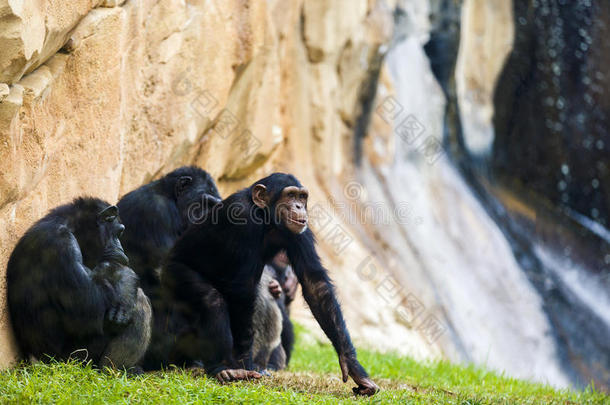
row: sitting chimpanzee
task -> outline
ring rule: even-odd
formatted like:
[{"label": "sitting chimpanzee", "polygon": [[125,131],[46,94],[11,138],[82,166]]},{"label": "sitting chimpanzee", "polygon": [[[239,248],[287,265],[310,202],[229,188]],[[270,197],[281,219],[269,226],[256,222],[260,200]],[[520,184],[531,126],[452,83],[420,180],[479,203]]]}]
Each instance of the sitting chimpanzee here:
[{"label": "sitting chimpanzee", "polygon": [[261,377],[254,371],[251,351],[253,336],[252,322],[258,284],[265,266],[281,249],[285,249],[303,290],[304,297],[316,319],[332,343],[338,355],[344,382],[350,375],[358,386],[354,390],[355,394],[372,395],[379,389],[358,361],[329,277],[316,252],[313,233],[307,227],[307,206],[308,192],[293,175],[275,173],[228,197],[214,208],[215,212],[200,224],[190,227],[176,243],[162,272],[161,281],[168,303],[163,321],[155,323],[157,342],[154,346],[156,360],[163,364],[194,365],[201,361],[209,375],[213,375],[222,382]]},{"label": "sitting chimpanzee", "polygon": [[273,259],[270,264],[265,266],[259,287],[253,320],[254,335],[253,340],[253,358],[256,368],[260,369],[281,370],[288,366],[294,343],[294,331],[289,315],[289,304],[294,300],[298,286],[298,281],[288,261],[285,251],[281,251]]},{"label": "sitting chimpanzee", "polygon": [[[143,290],[151,300],[156,319],[166,311],[161,295],[159,274],[164,260],[176,241],[191,224],[203,221],[210,211],[221,199],[214,181],[207,171],[192,166],[179,168],[152,182],[144,185],[126,194],[118,203],[122,220],[126,227],[122,240],[126,252],[130,259],[131,266],[140,278]],[[282,314],[269,291],[261,291],[257,306],[258,319],[255,323],[255,328],[261,331],[259,342],[262,348],[273,344],[272,349],[277,346],[275,334],[283,333],[281,329],[271,328],[279,322],[282,326]],[[160,363],[152,356],[146,356],[143,366],[147,369],[157,369]],[[267,290],[271,280],[265,279],[263,288]],[[159,340],[153,339],[154,344]]]},{"label": "sitting chimpanzee", "polygon": [[130,268],[119,239],[125,227],[120,222],[117,208],[101,200],[92,198],[78,198],[73,203],[58,207],[31,227],[19,241],[11,255],[7,269],[8,307],[18,344],[25,358],[33,357],[46,361],[47,355],[60,361],[71,357],[92,360],[96,365],[129,368],[136,365],[145,353],[150,339],[151,309],[149,300],[138,286],[137,276]]},{"label": "sitting chimpanzee", "polygon": [[199,168],[192,166],[178,168],[157,180],[142,186],[130,192],[121,198],[117,205],[121,213],[121,219],[126,227],[122,240],[125,251],[130,260],[131,266],[140,278],[142,288],[153,304],[153,309],[160,301],[160,274],[162,263],[178,238],[192,222],[196,222],[204,218],[209,208],[221,201],[215,182],[207,172]]}]

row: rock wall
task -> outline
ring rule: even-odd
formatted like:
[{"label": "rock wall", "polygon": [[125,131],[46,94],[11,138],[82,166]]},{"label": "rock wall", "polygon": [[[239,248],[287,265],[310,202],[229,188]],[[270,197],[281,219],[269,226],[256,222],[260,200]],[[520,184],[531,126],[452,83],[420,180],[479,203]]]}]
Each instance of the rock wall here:
[{"label": "rock wall", "polygon": [[494,115],[493,97],[497,81],[506,60],[513,47],[514,33],[512,2],[501,0],[488,1],[482,0],[465,0],[462,8],[460,46],[455,75],[457,96],[459,100],[460,119],[462,124],[464,137],[465,147],[474,155],[490,153],[494,137],[494,133],[492,120]]},{"label": "rock wall", "polygon": [[[81,195],[94,195],[115,203],[122,194],[183,164],[200,164],[218,180],[222,194],[226,195],[275,170],[294,172],[311,189],[312,205],[323,207],[334,227],[349,229],[348,221],[331,208],[342,200],[351,201],[344,188],[353,174],[353,133],[363,112],[362,104],[379,70],[380,47],[389,41],[392,30],[392,2],[380,0],[305,1],[185,0],[72,1],[69,5],[47,0],[32,1],[0,0],[0,269],[4,272],[9,254],[23,232],[51,208]],[[320,233],[322,255],[338,285],[348,321],[357,342],[388,342],[380,347],[399,349],[419,357],[434,357],[442,354],[437,344],[428,344],[422,333],[396,316],[395,308],[382,305],[385,298],[362,281],[355,269],[379,245],[366,246],[355,230],[344,233],[349,240],[339,251],[333,239]],[[2,281],[0,300],[0,365],[8,365],[17,355],[5,306],[5,287]],[[314,324],[303,305],[294,314],[304,324]],[[381,139],[391,138],[391,127],[378,124]]]}]

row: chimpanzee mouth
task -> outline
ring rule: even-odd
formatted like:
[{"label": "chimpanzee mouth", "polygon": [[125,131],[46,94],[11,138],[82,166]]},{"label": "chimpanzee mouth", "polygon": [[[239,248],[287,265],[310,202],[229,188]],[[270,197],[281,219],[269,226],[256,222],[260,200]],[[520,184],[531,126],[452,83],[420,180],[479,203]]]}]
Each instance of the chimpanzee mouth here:
[{"label": "chimpanzee mouth", "polygon": [[288,217],[288,219],[289,221],[302,226],[306,226],[307,224],[307,218],[294,218]]}]

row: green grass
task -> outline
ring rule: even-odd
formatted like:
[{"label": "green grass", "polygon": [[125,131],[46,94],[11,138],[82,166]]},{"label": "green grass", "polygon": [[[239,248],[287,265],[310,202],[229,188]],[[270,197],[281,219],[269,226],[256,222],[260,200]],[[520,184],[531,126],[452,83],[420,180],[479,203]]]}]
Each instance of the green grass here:
[{"label": "green grass", "polygon": [[444,362],[422,363],[392,354],[381,354],[363,350],[359,351],[359,358],[383,390],[373,398],[354,399],[351,393],[351,383],[344,384],[340,381],[337,356],[328,344],[306,343],[299,339],[289,370],[275,374],[258,382],[244,382],[223,386],[208,378],[184,370],[170,370],[138,376],[129,376],[122,372],[114,371],[98,372],[89,365],[57,363],[22,366],[0,372],[0,403],[118,403],[147,402],[176,404],[195,403],[269,403],[330,404],[360,402],[370,403],[457,404],[485,404],[489,403],[512,404],[610,404],[610,397],[591,388],[581,392],[558,390],[542,385],[505,377],[476,367],[463,367]]}]

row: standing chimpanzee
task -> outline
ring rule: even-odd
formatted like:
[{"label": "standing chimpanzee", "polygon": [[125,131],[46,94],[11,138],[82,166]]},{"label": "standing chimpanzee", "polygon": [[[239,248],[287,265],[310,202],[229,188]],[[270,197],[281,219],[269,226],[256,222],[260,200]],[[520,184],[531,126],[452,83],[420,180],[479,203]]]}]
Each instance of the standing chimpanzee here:
[{"label": "standing chimpanzee", "polygon": [[358,361],[329,277],[316,252],[313,233],[307,227],[307,191],[295,177],[287,174],[275,173],[232,195],[216,206],[213,213],[201,224],[189,228],[172,249],[161,275],[161,282],[168,301],[165,321],[154,323],[159,330],[154,336],[162,340],[155,345],[156,358],[163,364],[194,365],[201,360],[207,372],[222,382],[261,377],[253,368],[251,351],[253,336],[252,320],[258,285],[265,264],[284,248],[301,284],[305,299],[319,324],[332,343],[337,353],[344,382],[350,375],[356,383],[355,394],[372,395],[379,389]]},{"label": "standing chimpanzee", "polygon": [[191,223],[196,222],[205,217],[207,210],[222,200],[212,177],[205,171],[196,166],[178,168],[159,179],[135,189],[121,198],[117,205],[121,213],[121,218],[127,229],[122,238],[124,248],[130,260],[131,266],[140,278],[143,290],[151,300],[154,308],[160,303],[160,274],[162,263],[178,238],[188,227]]},{"label": "standing chimpanzee", "polygon": [[78,198],[73,203],[57,207],[30,228],[18,242],[8,262],[7,273],[8,305],[13,327],[22,355],[27,358],[32,356],[44,361],[48,355],[60,361],[71,357],[92,359],[95,365],[128,368],[136,365],[145,353],[150,339],[151,309],[149,300],[138,286],[138,278],[130,268],[119,239],[125,227],[120,222],[117,208],[101,200],[92,198]]}]

